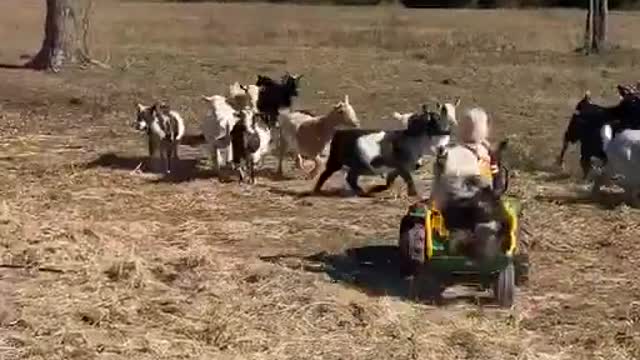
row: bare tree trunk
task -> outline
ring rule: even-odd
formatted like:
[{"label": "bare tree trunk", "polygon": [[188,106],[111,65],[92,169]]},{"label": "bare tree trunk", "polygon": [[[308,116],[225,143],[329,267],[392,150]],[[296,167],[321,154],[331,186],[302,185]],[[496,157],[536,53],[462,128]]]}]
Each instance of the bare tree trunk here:
[{"label": "bare tree trunk", "polygon": [[58,71],[64,64],[80,62],[84,63],[91,62],[88,51],[89,16],[93,4],[92,0],[46,0],[46,16],[44,30],[44,38],[41,49],[36,56],[27,63],[25,67],[41,70],[49,70]]},{"label": "bare tree trunk", "polygon": [[598,51],[606,50],[607,43],[608,17],[608,0],[598,0],[598,14],[599,16],[595,25],[597,26],[597,35],[595,38],[595,46]]},{"label": "bare tree trunk", "polygon": [[586,19],[585,30],[584,45],[583,49],[586,53],[590,53],[592,49],[593,39],[594,9],[595,0],[589,0],[589,7]]},{"label": "bare tree trunk", "polygon": [[608,15],[608,0],[590,0],[585,27],[585,42],[584,49],[586,53],[597,52],[605,51],[607,45]]}]

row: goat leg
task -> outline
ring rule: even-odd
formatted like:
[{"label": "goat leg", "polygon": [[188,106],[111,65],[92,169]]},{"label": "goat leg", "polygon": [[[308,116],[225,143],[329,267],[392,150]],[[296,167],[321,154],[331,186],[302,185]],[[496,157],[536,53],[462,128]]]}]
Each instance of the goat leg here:
[{"label": "goat leg", "polygon": [[365,193],[358,183],[358,179],[360,175],[356,170],[350,169],[347,174],[346,180],[349,186],[355,191],[358,196],[363,196],[366,194]]},{"label": "goat leg", "polygon": [[167,144],[162,139],[160,146],[161,147],[160,152],[160,159],[163,165],[165,174],[169,173],[169,163],[168,165],[169,160],[167,154],[168,156],[168,151]]},{"label": "goat leg", "polygon": [[327,166],[323,172],[321,174],[317,181],[313,191],[315,193],[319,193],[323,185],[329,178],[334,173],[339,170],[340,170],[340,168],[336,168],[328,166]]},{"label": "goat leg", "polygon": [[251,184],[255,184],[256,183],[255,176],[255,165],[251,158],[250,160],[249,158],[248,165],[249,169],[250,181]]},{"label": "goat leg", "polygon": [[590,158],[585,156],[582,156],[580,160],[580,164],[583,174],[583,180],[586,180],[592,167],[592,163]]},{"label": "goat leg", "polygon": [[308,179],[312,179],[316,177],[318,175],[321,165],[322,162],[319,156],[316,156],[313,161],[314,161],[314,166],[307,175]]},{"label": "goat leg", "polygon": [[171,173],[172,165],[173,149],[173,145],[171,144],[167,144],[166,147],[166,154],[165,156],[166,160],[165,161],[166,165],[165,169],[167,175]]},{"label": "goat leg", "polygon": [[563,142],[562,148],[556,160],[556,165],[562,169],[564,169],[564,156],[566,151],[568,147],[568,142],[569,141],[565,140]]},{"label": "goat leg", "polygon": [[245,175],[243,170],[243,166],[239,164],[238,163],[237,170],[238,170],[239,182],[243,182],[245,178]]},{"label": "goat leg", "polygon": [[384,185],[378,185],[369,190],[369,193],[376,193],[388,190],[393,184],[399,175],[398,171],[396,170],[392,170],[394,171],[389,172],[386,177],[386,181]]},{"label": "goat leg", "polygon": [[278,147],[279,155],[278,153],[279,158],[278,165],[277,174],[280,176],[284,175],[283,174],[283,159],[285,155],[285,143],[283,139],[283,134],[282,127],[278,127]]},{"label": "goat leg", "polygon": [[219,176],[220,170],[220,150],[217,146],[213,146],[212,151],[212,155],[213,169],[215,174]]},{"label": "goat leg", "polygon": [[407,186],[407,193],[409,197],[418,196],[417,191],[412,177],[410,172],[403,168],[399,168],[397,171],[399,176],[402,177],[405,182]]}]

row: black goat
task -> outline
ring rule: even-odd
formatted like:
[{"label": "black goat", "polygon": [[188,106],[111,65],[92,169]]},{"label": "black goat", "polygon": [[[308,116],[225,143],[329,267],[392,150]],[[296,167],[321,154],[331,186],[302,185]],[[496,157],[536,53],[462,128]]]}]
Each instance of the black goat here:
[{"label": "black goat", "polygon": [[303,75],[292,75],[286,72],[279,83],[269,77],[261,75],[257,76],[256,86],[260,87],[257,104],[258,111],[265,115],[267,124],[271,127],[276,126],[278,114],[279,110],[283,108],[290,108],[292,105],[292,98],[298,96],[298,92],[299,82]]},{"label": "black goat", "polygon": [[430,151],[434,152],[438,146],[448,143],[450,134],[450,124],[437,113],[428,111],[421,114],[417,114],[409,118],[407,128],[403,130],[353,129],[341,129],[337,130],[331,140],[330,151],[324,172],[320,175],[313,192],[319,192],[322,186],[331,175],[344,167],[348,167],[347,178],[348,185],[359,195],[365,194],[358,184],[358,176],[365,175],[386,174],[386,185],[376,187],[372,192],[388,189],[399,175],[408,185],[408,196],[418,195],[411,174],[417,167],[417,163],[421,156]]},{"label": "black goat", "polygon": [[574,112],[564,134],[562,148],[556,162],[558,166],[563,167],[564,155],[569,145],[580,141],[580,164],[583,174],[585,180],[591,167],[591,158],[594,157],[606,162],[606,155],[603,151],[602,140],[600,134],[600,130],[604,124],[612,124],[616,133],[621,127],[621,119],[624,118],[625,110],[626,105],[624,99],[618,105],[611,107],[598,105],[591,102],[590,92],[588,90],[584,96],[578,103],[575,108]]}]

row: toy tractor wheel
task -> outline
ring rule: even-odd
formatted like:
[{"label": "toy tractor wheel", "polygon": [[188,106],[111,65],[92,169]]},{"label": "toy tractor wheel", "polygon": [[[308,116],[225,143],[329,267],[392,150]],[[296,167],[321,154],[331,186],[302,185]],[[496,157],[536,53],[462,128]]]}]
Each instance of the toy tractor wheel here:
[{"label": "toy tractor wheel", "polygon": [[412,241],[411,236],[415,236],[415,234],[424,233],[424,227],[418,223],[412,222],[410,217],[406,217],[402,219],[400,228],[399,241],[398,240],[399,265],[400,271],[402,275],[414,275],[417,271],[419,265],[418,262],[411,258],[411,249]]},{"label": "toy tractor wheel", "polygon": [[438,276],[429,270],[428,266],[424,266],[417,271],[413,278],[412,289],[410,289],[411,297],[415,300],[425,300],[437,304],[441,304],[442,300],[442,294],[445,290],[444,284]]},{"label": "toy tractor wheel", "polygon": [[514,265],[511,261],[499,274],[495,282],[494,287],[494,294],[499,305],[504,308],[508,308],[512,306],[514,302],[515,294],[515,270]]}]

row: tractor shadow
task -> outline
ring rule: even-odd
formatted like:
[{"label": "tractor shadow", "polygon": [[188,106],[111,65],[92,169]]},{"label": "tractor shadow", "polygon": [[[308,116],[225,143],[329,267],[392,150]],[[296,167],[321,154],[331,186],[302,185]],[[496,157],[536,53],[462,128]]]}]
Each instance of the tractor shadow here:
[{"label": "tractor shadow", "polygon": [[[260,257],[261,260],[296,270],[302,270],[315,273],[326,273],[332,281],[365,293],[370,296],[391,296],[418,302],[429,301],[425,299],[414,300],[410,295],[410,277],[403,276],[400,271],[400,257],[396,246],[386,245],[376,245],[351,248],[340,254],[331,254],[323,251],[309,256],[303,256],[292,254],[286,254]],[[454,294],[452,297],[448,289],[443,295],[443,299],[440,305],[452,305],[458,303],[488,304],[491,299],[483,298],[476,293],[470,294]]]}]

